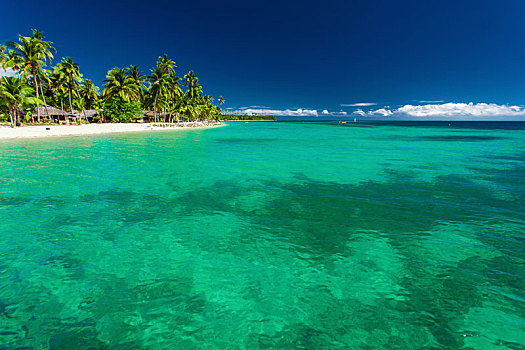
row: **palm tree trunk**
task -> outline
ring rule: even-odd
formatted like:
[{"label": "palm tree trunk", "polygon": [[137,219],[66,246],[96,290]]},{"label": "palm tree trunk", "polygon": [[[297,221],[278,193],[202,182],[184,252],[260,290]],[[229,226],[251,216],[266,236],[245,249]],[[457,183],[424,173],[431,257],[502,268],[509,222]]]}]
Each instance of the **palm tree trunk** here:
[{"label": "palm tree trunk", "polygon": [[9,115],[12,129],[13,128],[15,127],[15,122],[13,116],[13,109],[11,108],[9,108]]},{"label": "palm tree trunk", "polygon": [[[84,117],[86,121],[87,124],[87,118],[85,112],[84,106],[82,103],[82,111],[84,115]],[[75,84],[75,88],[80,99],[80,94],[78,90],[78,88]],[[81,100],[82,102],[82,99]]]},{"label": "palm tree trunk", "polygon": [[156,105],[158,94],[158,92],[155,96],[154,105],[154,118],[155,122],[157,122],[157,118]]},{"label": "palm tree trunk", "polygon": [[[69,98],[70,110],[72,116],[73,114],[72,104],[71,93],[71,88],[68,89],[69,94]],[[69,117],[68,115],[68,119],[69,121]]]},{"label": "palm tree trunk", "polygon": [[[38,100],[39,96],[38,87],[36,76],[36,73],[34,72],[33,71],[33,75],[35,86],[36,97]],[[40,114],[39,105],[37,101],[37,119],[40,124]]]},{"label": "palm tree trunk", "polygon": [[167,98],[166,96],[164,107],[164,122],[166,122],[166,110],[167,102]]},{"label": "palm tree trunk", "polygon": [[41,95],[43,99],[44,104],[44,108],[46,112],[47,119],[50,120],[50,116],[47,108],[47,104],[44,93],[43,92],[42,84],[40,81],[40,87]]}]

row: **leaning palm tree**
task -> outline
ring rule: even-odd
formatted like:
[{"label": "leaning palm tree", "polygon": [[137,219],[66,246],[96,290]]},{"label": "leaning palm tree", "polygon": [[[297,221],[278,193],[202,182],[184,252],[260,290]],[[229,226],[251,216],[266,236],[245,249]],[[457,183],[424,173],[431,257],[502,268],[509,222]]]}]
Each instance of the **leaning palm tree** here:
[{"label": "leaning palm tree", "polygon": [[[7,49],[5,45],[0,45],[0,69],[3,69],[5,72],[4,66],[7,55]],[[2,83],[0,78],[0,80],[0,86]]]},{"label": "leaning palm tree", "polygon": [[4,57],[2,61],[2,67],[4,70],[11,69],[20,77],[21,77],[22,71],[22,67],[24,63],[23,60],[20,55],[13,50],[11,49],[6,49],[8,50],[4,53]]},{"label": "leaning palm tree", "polygon": [[224,96],[220,96],[218,99],[218,101],[219,105],[223,106],[222,105],[225,101],[226,100],[222,97]]},{"label": "leaning palm tree", "polygon": [[[51,62],[53,55],[53,52],[57,51],[52,47],[52,43],[44,40],[43,34],[37,30],[33,30],[33,34],[32,37],[25,37],[19,34],[19,42],[7,42],[6,45],[14,50],[12,54],[11,65],[18,61],[18,67],[20,70],[33,77],[35,87],[35,95],[38,100],[39,94],[39,83],[41,83],[39,73],[41,68],[47,64],[47,61]],[[40,92],[44,100],[44,105],[48,116],[46,104],[42,89],[40,87]],[[40,123],[40,112],[37,104],[37,110],[38,120]],[[19,64],[21,60],[23,64]]]},{"label": "leaning palm tree", "polygon": [[2,83],[0,90],[0,100],[7,108],[9,115],[12,128],[20,124],[20,116],[22,108],[35,105],[43,102],[32,95],[33,89],[27,85],[25,78],[7,77],[1,77]]},{"label": "leaning palm tree", "polygon": [[110,100],[114,97],[120,97],[123,101],[129,102],[132,100],[138,100],[141,88],[132,78],[127,75],[125,69],[117,68],[112,68],[108,73],[104,82],[104,87],[102,93],[103,99]]}]

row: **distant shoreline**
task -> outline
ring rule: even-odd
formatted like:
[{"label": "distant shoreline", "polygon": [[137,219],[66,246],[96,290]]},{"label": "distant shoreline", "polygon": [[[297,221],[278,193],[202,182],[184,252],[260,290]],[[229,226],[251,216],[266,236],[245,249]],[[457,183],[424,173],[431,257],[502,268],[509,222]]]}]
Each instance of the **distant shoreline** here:
[{"label": "distant shoreline", "polygon": [[223,122],[275,122],[278,120],[223,120]]},{"label": "distant shoreline", "polygon": [[67,136],[76,136],[102,134],[130,132],[157,131],[176,130],[203,129],[219,127],[226,125],[221,123],[213,123],[190,122],[177,124],[169,123],[112,123],[96,124],[74,125],[49,125],[25,126],[16,128],[4,127],[0,127],[0,140],[27,138],[52,137]]}]

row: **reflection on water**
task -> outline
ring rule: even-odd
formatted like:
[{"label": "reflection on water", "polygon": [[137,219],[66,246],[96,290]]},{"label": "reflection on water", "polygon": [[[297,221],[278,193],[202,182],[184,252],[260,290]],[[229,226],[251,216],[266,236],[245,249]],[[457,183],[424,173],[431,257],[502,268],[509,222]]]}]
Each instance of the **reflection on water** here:
[{"label": "reflection on water", "polygon": [[467,136],[457,136],[457,129],[435,127],[402,128],[376,124],[364,129],[293,123],[245,123],[212,130],[16,141],[1,144],[0,203],[0,343],[7,348],[389,348],[465,348],[522,349],[525,345],[525,252],[525,216],[522,209],[525,192],[525,148],[515,141],[523,138],[523,131],[500,129],[475,131]]}]

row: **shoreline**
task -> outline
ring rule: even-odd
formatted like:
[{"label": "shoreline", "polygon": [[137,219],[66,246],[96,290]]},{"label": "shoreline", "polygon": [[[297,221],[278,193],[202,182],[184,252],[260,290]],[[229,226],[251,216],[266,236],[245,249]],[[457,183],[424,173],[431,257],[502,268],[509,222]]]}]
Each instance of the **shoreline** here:
[{"label": "shoreline", "polygon": [[222,122],[275,122],[278,120],[222,120]]},{"label": "shoreline", "polygon": [[157,131],[176,130],[205,129],[226,126],[222,123],[218,124],[208,124],[192,122],[190,123],[181,123],[177,124],[165,123],[111,123],[95,124],[73,125],[50,125],[24,126],[15,128],[7,127],[0,127],[0,140],[28,138],[91,135],[130,132]]}]

